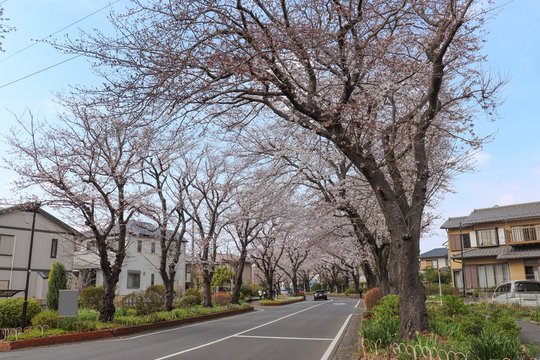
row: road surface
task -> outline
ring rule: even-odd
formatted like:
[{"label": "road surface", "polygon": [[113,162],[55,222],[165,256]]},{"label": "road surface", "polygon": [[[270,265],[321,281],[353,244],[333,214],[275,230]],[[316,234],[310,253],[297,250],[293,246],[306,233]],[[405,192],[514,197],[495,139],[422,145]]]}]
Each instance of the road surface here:
[{"label": "road surface", "polygon": [[92,359],[163,360],[168,359],[215,360],[316,359],[326,360],[330,358],[352,316],[359,315],[356,299],[339,299],[315,302],[311,300],[284,306],[257,308],[255,312],[185,326],[106,340],[13,351],[0,354],[0,359],[37,360],[87,360]]}]

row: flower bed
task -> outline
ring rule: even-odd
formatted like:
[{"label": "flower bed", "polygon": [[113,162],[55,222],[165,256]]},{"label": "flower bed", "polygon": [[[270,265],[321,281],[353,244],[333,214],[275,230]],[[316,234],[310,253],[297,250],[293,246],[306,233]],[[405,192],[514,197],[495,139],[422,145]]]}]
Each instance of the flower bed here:
[{"label": "flower bed", "polygon": [[95,330],[78,332],[78,331],[59,333],[59,329],[47,329],[43,328],[39,329],[34,328],[27,332],[21,333],[15,336],[11,335],[5,340],[0,342],[0,350],[4,351],[23,348],[92,340],[102,339],[111,337],[122,336],[140,332],[178,326],[201,321],[239,314],[254,311],[253,307],[246,305],[230,305],[211,308],[196,307],[189,309],[175,309],[169,312],[163,312],[155,313],[142,317],[131,316],[134,318],[143,318],[135,325],[122,325],[117,322],[105,323],[100,323],[101,330]]},{"label": "flower bed", "polygon": [[417,340],[404,342],[399,338],[400,324],[398,307],[400,298],[396,295],[390,295],[385,297],[371,310],[365,312],[360,334],[363,358],[382,359],[402,358],[408,354],[414,353],[418,359],[427,354],[437,354],[433,359],[449,357],[463,359],[524,359],[534,355],[535,349],[526,347],[521,344],[519,336],[519,329],[515,319],[527,316],[526,311],[519,307],[480,303],[468,305],[464,303],[463,299],[453,296],[443,296],[442,301],[428,304],[429,326],[429,332],[417,334]]}]

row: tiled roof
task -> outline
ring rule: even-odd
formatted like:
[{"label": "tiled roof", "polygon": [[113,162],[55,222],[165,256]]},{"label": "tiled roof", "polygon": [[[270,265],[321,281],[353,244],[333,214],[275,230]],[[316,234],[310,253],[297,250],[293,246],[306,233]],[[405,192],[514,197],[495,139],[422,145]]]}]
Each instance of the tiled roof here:
[{"label": "tiled roof", "polygon": [[531,202],[533,203],[528,203],[504,206],[496,206],[491,208],[475,209],[467,218],[465,222],[467,224],[474,224],[506,220],[510,220],[525,219],[535,217],[540,217],[540,202]]},{"label": "tiled roof", "polygon": [[497,259],[512,259],[535,258],[540,258],[540,247],[532,247],[526,246],[528,247],[507,247],[506,251],[503,252],[497,256]]},{"label": "tiled roof", "polygon": [[[495,257],[506,251],[506,249],[503,245],[498,247],[475,248],[472,248],[463,252],[463,259],[475,258],[490,257]],[[461,259],[462,256],[460,252],[454,254],[453,259]]]},{"label": "tiled roof", "polygon": [[441,229],[456,229],[460,227],[460,223],[463,223],[467,218],[467,216],[463,216],[461,217],[452,217],[447,220],[441,225]]},{"label": "tiled roof", "polygon": [[515,220],[539,217],[540,219],[540,202],[530,202],[532,203],[527,203],[502,206],[496,206],[488,208],[476,209],[467,216],[461,217],[450,218],[440,227],[443,229],[455,229],[459,228],[460,224],[464,226],[508,220]]},{"label": "tiled roof", "polygon": [[447,257],[448,253],[448,249],[446,248],[436,248],[419,255],[420,260],[421,259],[434,258],[438,258]]}]

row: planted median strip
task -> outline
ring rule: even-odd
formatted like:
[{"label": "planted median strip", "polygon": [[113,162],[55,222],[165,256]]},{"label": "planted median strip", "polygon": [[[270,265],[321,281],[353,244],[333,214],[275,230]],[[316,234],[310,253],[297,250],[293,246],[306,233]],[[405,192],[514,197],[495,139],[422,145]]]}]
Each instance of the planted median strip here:
[{"label": "planted median strip", "polygon": [[[67,332],[63,329],[53,328],[46,325],[37,327],[21,332],[16,329],[10,334],[6,334],[6,339],[0,342],[0,350],[4,351],[24,348],[102,339],[167,328],[249,312],[255,310],[250,305],[228,305],[226,306],[218,306],[211,308],[195,307],[188,309],[177,309],[167,312],[159,312],[139,317],[134,315],[130,320],[121,315],[118,320],[122,322],[98,323],[89,331],[77,331]],[[80,323],[84,324],[85,320]]]},{"label": "planted median strip", "polygon": [[285,305],[298,302],[305,301],[305,296],[295,296],[297,297],[292,297],[278,298],[271,300],[262,300],[260,301],[260,305],[265,306],[276,306]]}]

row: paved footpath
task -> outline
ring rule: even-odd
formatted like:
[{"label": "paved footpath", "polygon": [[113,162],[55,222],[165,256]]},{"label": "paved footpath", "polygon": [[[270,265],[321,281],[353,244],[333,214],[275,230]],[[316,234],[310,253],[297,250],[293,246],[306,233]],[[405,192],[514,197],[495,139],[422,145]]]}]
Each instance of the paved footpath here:
[{"label": "paved footpath", "polygon": [[532,343],[539,347],[540,347],[540,325],[529,321],[524,320],[516,321],[521,328],[520,333],[520,337],[523,343]]}]

